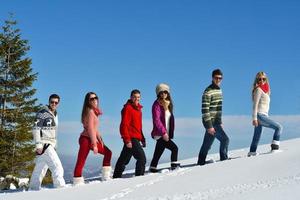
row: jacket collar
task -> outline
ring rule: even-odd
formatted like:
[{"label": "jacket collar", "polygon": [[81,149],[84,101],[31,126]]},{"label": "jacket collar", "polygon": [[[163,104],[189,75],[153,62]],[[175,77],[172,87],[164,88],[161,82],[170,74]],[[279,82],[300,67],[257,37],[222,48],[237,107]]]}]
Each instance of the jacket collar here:
[{"label": "jacket collar", "polygon": [[141,104],[136,105],[134,104],[133,103],[130,98],[125,105],[125,106],[128,105],[129,105],[135,109],[140,111],[143,107]]},{"label": "jacket collar", "polygon": [[50,113],[55,116],[57,115],[57,111],[55,110],[53,113],[50,109],[50,106],[48,105],[44,107],[46,108],[45,109]]},{"label": "jacket collar", "polygon": [[219,89],[221,88],[212,81],[212,84],[210,86],[211,88],[215,89]]}]

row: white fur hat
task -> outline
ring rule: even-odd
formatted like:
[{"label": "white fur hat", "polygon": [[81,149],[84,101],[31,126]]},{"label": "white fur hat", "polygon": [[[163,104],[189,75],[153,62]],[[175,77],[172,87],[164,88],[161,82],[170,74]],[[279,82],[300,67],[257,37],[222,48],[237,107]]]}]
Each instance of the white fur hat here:
[{"label": "white fur hat", "polygon": [[167,84],[163,83],[161,83],[157,85],[156,88],[156,92],[157,96],[161,91],[168,91],[166,92],[170,93],[170,88]]}]

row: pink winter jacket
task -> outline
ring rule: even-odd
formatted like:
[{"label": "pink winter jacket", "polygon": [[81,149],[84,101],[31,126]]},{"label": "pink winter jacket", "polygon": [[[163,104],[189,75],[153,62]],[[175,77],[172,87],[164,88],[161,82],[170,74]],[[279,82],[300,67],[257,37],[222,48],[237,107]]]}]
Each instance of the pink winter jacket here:
[{"label": "pink winter jacket", "polygon": [[81,134],[82,136],[86,136],[90,138],[92,147],[91,148],[97,144],[98,137],[100,137],[100,133],[98,130],[99,126],[99,122],[98,117],[95,113],[95,111],[91,109],[86,117],[83,121],[84,121],[83,125],[84,129],[82,133]]}]

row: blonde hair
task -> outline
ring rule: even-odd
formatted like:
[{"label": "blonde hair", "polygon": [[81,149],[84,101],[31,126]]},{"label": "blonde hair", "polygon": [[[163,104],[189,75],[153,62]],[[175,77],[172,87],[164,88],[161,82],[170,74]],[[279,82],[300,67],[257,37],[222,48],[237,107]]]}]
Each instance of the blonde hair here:
[{"label": "blonde hair", "polygon": [[[262,71],[257,73],[253,84],[252,91],[252,101],[254,97],[254,93],[255,91],[259,86],[258,82],[260,77],[262,77],[262,76],[266,78],[266,82],[269,86],[269,81],[267,76],[265,72]],[[270,91],[268,93],[270,96]]]}]

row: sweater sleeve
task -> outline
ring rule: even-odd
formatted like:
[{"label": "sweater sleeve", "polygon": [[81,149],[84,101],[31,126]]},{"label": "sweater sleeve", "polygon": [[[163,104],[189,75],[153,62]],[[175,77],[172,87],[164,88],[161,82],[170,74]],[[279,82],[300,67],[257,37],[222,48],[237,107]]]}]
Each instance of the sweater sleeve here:
[{"label": "sweater sleeve", "polygon": [[258,88],[257,88],[254,93],[253,100],[253,111],[252,118],[253,120],[257,120],[258,105],[261,97],[262,95],[262,90]]},{"label": "sweater sleeve", "polygon": [[160,118],[161,112],[160,106],[159,104],[155,102],[152,107],[152,117],[154,126],[156,126],[156,128],[159,132],[162,137],[167,131]]},{"label": "sweater sleeve", "polygon": [[202,97],[202,116],[203,124],[206,129],[212,128],[213,127],[210,114],[210,109],[209,111],[211,99],[211,95],[209,95],[207,91],[205,91]]},{"label": "sweater sleeve", "polygon": [[120,127],[120,133],[123,140],[126,145],[128,143],[131,142],[131,138],[129,132],[130,121],[131,119],[130,112],[128,107],[124,107],[122,111],[122,117]]},{"label": "sweater sleeve", "polygon": [[97,143],[97,135],[98,131],[96,126],[95,125],[95,120],[98,120],[93,110],[90,110],[87,116],[87,130],[89,137],[90,137],[92,146],[96,145]]}]

